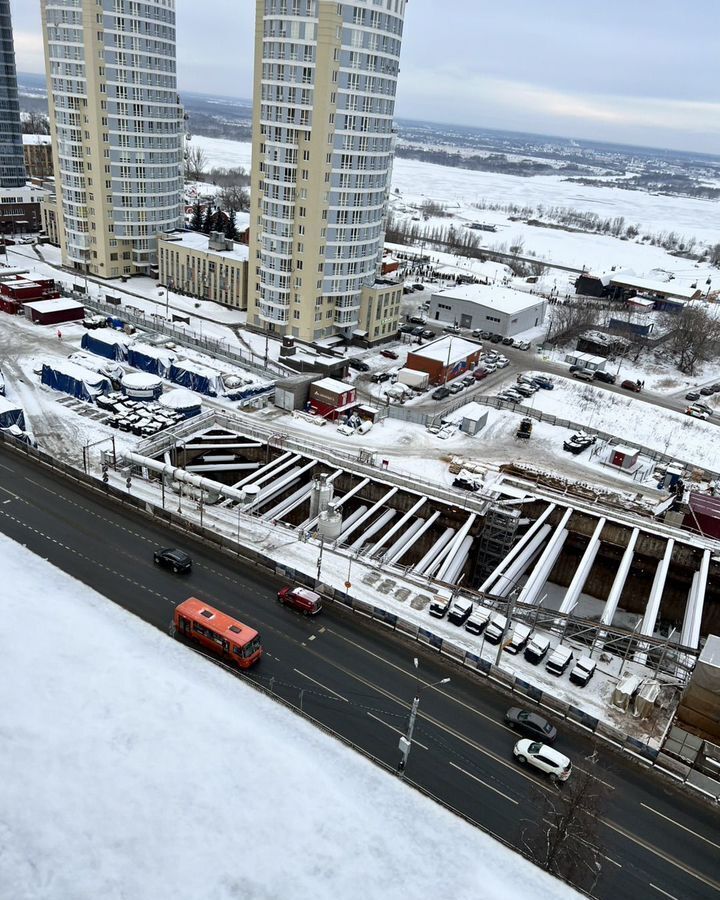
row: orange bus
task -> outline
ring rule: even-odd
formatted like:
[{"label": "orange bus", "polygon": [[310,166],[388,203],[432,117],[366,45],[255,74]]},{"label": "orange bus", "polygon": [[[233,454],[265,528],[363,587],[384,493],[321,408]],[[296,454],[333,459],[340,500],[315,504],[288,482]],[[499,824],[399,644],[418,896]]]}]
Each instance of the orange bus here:
[{"label": "orange bus", "polygon": [[175,610],[173,622],[176,634],[199,644],[228,662],[247,669],[260,659],[263,651],[258,632],[199,600],[191,597],[178,605]]}]

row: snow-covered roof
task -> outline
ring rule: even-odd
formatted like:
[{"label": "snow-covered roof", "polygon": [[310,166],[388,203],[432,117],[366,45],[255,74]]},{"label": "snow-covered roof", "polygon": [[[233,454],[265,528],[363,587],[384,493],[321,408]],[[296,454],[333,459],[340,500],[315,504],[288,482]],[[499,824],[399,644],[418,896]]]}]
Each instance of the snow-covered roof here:
[{"label": "snow-covered roof", "polygon": [[352,385],[343,382],[329,377],[326,377],[313,383],[313,386],[333,393],[344,393],[352,389]]},{"label": "snow-covered roof", "polygon": [[478,352],[481,348],[480,344],[453,336],[444,336],[408,354],[408,356],[415,356],[435,361],[439,361],[447,365],[451,365],[465,359],[473,353]]},{"label": "snow-covered roof", "polygon": [[201,400],[197,395],[187,390],[181,389],[173,389],[163,394],[159,401],[162,405],[174,409],[184,409],[193,408],[201,406]]},{"label": "snow-covered roof", "polygon": [[123,386],[133,389],[153,389],[162,384],[162,380],[158,377],[149,373],[139,372],[125,374],[122,380]]},{"label": "snow-covered roof", "polygon": [[123,333],[111,328],[104,328],[100,329],[95,329],[92,334],[92,338],[108,345],[117,345],[126,346],[129,341],[128,337]]},{"label": "snow-covered roof", "polygon": [[209,259],[214,257],[220,260],[233,260],[243,262],[247,262],[249,258],[249,247],[244,244],[233,242],[233,250],[223,250],[209,249],[209,239],[207,234],[191,231],[177,231],[162,240],[170,246],[179,245],[192,250],[204,253]]},{"label": "snow-covered roof", "polygon": [[158,359],[170,363],[176,358],[176,353],[164,347],[157,347],[138,341],[134,341],[129,349],[154,359]]},{"label": "snow-covered roof", "polygon": [[47,364],[53,371],[69,376],[77,381],[92,385],[107,382],[107,378],[99,373],[75,364],[66,360],[56,360]]},{"label": "snow-covered roof", "polygon": [[62,298],[51,299],[28,302],[24,304],[25,307],[30,308],[38,312],[43,313],[57,311],[67,311],[84,308],[83,304],[75,300]]},{"label": "snow-covered roof", "polygon": [[507,314],[513,314],[543,302],[542,298],[496,284],[463,284],[433,294],[433,300],[439,299],[460,300],[492,308],[497,311]]},{"label": "snow-covered roof", "polygon": [[0,414],[11,411],[22,409],[22,406],[19,404],[9,400],[5,396],[0,395]]},{"label": "snow-covered roof", "polygon": [[697,288],[681,286],[674,281],[662,281],[645,278],[623,273],[613,273],[610,279],[610,283],[624,287],[628,287],[659,294],[664,294],[690,300],[700,293]]}]

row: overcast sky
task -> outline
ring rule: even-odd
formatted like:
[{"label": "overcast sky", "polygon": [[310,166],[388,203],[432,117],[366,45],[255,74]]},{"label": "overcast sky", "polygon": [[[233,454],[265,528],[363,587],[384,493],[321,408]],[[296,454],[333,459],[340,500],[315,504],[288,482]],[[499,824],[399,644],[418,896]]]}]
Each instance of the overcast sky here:
[{"label": "overcast sky", "polygon": [[[674,0],[605,0],[597,5],[570,0],[503,0],[499,3],[480,0],[411,0],[407,8],[397,109],[397,116],[545,134],[720,153],[720,55],[718,51],[720,4],[717,0],[690,0],[684,5]],[[245,98],[251,97],[254,0],[176,0],[178,32],[179,88]],[[18,70],[42,73],[43,63],[38,0],[11,0]]]}]

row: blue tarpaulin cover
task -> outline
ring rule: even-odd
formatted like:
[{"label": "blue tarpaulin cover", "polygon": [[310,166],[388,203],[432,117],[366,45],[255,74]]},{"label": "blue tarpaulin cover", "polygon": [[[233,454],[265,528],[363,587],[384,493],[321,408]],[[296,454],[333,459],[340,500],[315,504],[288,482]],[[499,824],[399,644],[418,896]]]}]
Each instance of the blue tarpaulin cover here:
[{"label": "blue tarpaulin cover", "polygon": [[82,349],[112,360],[123,360],[127,359],[127,341],[120,335],[110,329],[103,329],[92,332],[86,332],[83,336],[81,342]]},{"label": "blue tarpaulin cover", "polygon": [[25,427],[24,413],[21,406],[0,396],[0,428],[9,428],[15,425],[24,431]]},{"label": "blue tarpaulin cover", "polygon": [[169,376],[171,381],[193,391],[214,397],[218,395],[218,389],[221,385],[220,376],[218,372],[202,365],[188,360],[174,362],[171,366]]},{"label": "blue tarpaulin cover", "polygon": [[146,372],[166,378],[175,359],[175,354],[168,350],[136,342],[128,348],[128,355],[127,360],[129,365]]},{"label": "blue tarpaulin cover", "polygon": [[93,402],[98,395],[108,393],[113,389],[110,380],[103,376],[69,362],[57,362],[52,365],[43,364],[41,379],[42,383],[55,390],[66,393],[86,401]]}]

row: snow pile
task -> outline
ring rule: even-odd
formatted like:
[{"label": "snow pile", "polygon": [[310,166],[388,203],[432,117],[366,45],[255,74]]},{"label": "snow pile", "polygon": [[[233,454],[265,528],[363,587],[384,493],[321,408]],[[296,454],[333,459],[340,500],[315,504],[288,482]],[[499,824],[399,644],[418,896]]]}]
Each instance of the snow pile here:
[{"label": "snow pile", "polygon": [[25,633],[34,635],[32,654],[25,641],[7,641],[0,659],[0,691],[4,738],[0,745],[0,767],[18,776],[3,780],[3,894],[22,899],[114,897],[230,900],[237,897],[344,898],[422,898],[437,891],[459,898],[477,897],[480,884],[484,900],[523,896],[529,900],[564,900],[578,896],[573,891],[262,696],[3,536],[0,540],[0,565],[11,590],[4,601],[7,621],[22,621]]}]

